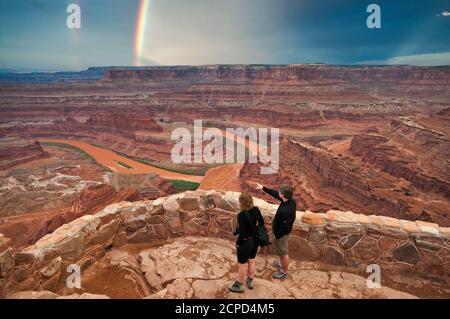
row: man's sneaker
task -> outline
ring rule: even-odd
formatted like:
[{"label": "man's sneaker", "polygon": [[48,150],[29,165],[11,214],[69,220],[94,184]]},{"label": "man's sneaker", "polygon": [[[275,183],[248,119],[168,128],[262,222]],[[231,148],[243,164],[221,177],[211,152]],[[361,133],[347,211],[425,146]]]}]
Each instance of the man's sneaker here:
[{"label": "man's sneaker", "polygon": [[235,281],[232,285],[228,287],[229,291],[233,292],[242,293],[244,292],[244,288],[243,284],[242,284],[237,281]]},{"label": "man's sneaker", "polygon": [[254,287],[254,279],[252,278],[247,277],[246,282],[247,285],[249,289],[253,289]]},{"label": "man's sneaker", "polygon": [[280,260],[276,259],[273,261],[273,266],[277,268],[281,268],[281,264]]},{"label": "man's sneaker", "polygon": [[276,279],[284,279],[288,278],[288,274],[283,272],[280,268],[278,271],[274,272],[272,277]]}]

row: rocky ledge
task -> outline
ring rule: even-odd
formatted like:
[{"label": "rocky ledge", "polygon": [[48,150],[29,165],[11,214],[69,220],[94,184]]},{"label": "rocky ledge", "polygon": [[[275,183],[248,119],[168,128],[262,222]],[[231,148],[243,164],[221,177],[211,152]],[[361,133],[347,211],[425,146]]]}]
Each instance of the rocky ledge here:
[{"label": "rocky ledge", "polygon": [[151,287],[157,292],[145,298],[269,298],[412,298],[412,295],[384,287],[380,289],[368,289],[365,277],[338,271],[325,271],[317,269],[314,263],[295,261],[291,264],[290,276],[287,280],[281,281],[271,278],[272,272],[275,270],[268,255],[260,252],[257,257],[257,271],[254,290],[246,289],[243,294],[234,294],[229,292],[227,288],[236,278],[237,270],[234,244],[229,241],[213,238],[186,237],[188,238],[178,239],[168,245],[143,251],[138,255],[141,262],[141,269]]},{"label": "rocky ledge", "polygon": [[[112,248],[134,243],[148,243],[158,240],[169,240],[179,237],[195,236],[210,237],[232,240],[239,193],[234,192],[196,191],[177,194],[151,201],[125,202],[110,205],[95,215],[86,215],[62,226],[22,251],[13,251],[8,244],[8,240],[0,235],[0,292],[4,297],[20,291],[55,291],[58,284],[66,281],[68,264],[78,264],[83,271],[98,261]],[[329,211],[325,214],[298,211],[290,243],[290,254],[295,260],[319,262],[366,274],[368,264],[379,264],[383,275],[402,276],[419,279],[448,290],[450,269],[450,228],[426,222],[414,222],[374,215],[368,216],[349,212]],[[269,227],[277,206],[255,198],[255,204],[260,208]],[[267,254],[272,254],[269,247]]]}]

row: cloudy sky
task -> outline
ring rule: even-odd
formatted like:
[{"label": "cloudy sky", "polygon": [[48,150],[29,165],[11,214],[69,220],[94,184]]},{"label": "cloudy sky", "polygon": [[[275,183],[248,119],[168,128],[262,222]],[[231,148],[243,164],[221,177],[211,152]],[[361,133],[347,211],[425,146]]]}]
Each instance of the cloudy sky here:
[{"label": "cloudy sky", "polygon": [[[156,65],[253,63],[282,64],[294,63],[371,64],[450,65],[450,1],[444,0],[411,1],[407,0],[180,0],[0,0],[0,67],[24,70],[78,70],[93,66],[128,65]],[[66,8],[70,3],[79,3],[81,10],[81,29],[69,29],[66,24],[67,17]],[[369,29],[366,24],[367,14],[366,9],[371,2],[381,6],[381,29]],[[139,10],[144,2],[148,2],[144,23],[138,24]],[[141,41],[141,48],[136,50],[136,42]]]}]

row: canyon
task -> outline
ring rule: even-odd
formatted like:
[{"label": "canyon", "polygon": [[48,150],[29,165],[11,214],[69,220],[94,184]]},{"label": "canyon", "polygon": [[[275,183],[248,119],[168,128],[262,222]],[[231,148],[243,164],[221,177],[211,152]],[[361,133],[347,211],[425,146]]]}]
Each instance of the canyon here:
[{"label": "canyon", "polygon": [[[257,198],[276,204],[268,195],[254,188],[256,182],[275,189],[286,183],[293,187],[298,210],[319,216],[335,211],[356,213],[374,220],[386,218],[385,226],[401,219],[400,225],[438,225],[441,237],[432,239],[424,253],[418,237],[389,239],[381,243],[386,268],[408,269],[427,283],[425,290],[401,288],[415,296],[426,296],[430,289],[442,291],[435,278],[448,273],[446,230],[450,225],[450,67],[376,66],[339,66],[313,64],[309,65],[227,65],[93,68],[63,80],[49,74],[43,79],[27,75],[1,76],[0,83],[0,228],[13,256],[73,223],[80,223],[112,207],[146,205],[189,189],[199,188],[198,192],[249,192]],[[163,223],[158,214],[151,217],[152,223],[140,220],[117,222],[121,231],[110,251],[92,248],[85,266],[93,287],[98,287],[98,279],[108,272],[123,274],[122,264],[132,262],[138,288],[129,290],[117,297],[196,297],[205,288],[200,279],[188,276],[165,282],[161,293],[148,287],[148,278],[136,277],[142,270],[138,249],[158,254],[170,249],[195,250],[195,256],[204,256],[209,251],[186,246],[182,241],[171,241],[172,228],[181,223],[186,229],[187,243],[194,245],[209,227],[198,212],[198,222],[188,223],[193,217],[179,211]],[[194,120],[202,120],[204,128],[280,128],[279,169],[275,174],[261,174],[261,163],[242,162],[229,164],[199,163],[173,163],[171,152],[176,142],[171,139],[171,132],[180,127],[193,132]],[[328,272],[346,272],[353,267],[349,260],[366,258],[327,241],[319,247],[311,238],[322,237],[322,230],[316,230],[295,247],[300,278],[312,276],[319,281]],[[395,261],[395,250],[405,244],[410,255],[420,252],[418,265],[404,267]],[[10,294],[20,285],[39,290],[45,290],[56,283],[36,285],[40,275],[27,286],[14,280],[7,289]],[[311,269],[319,261],[325,264],[345,268],[326,268],[323,273],[300,273],[305,261]],[[229,251],[229,242],[216,241],[215,236],[223,233],[217,220],[217,233],[208,236],[219,251]],[[280,286],[276,296],[309,297],[305,292],[286,291]],[[52,289],[52,297],[73,295],[80,298],[82,292]],[[329,287],[337,297],[346,297],[331,289],[333,285],[327,280],[310,289],[320,295],[318,286]],[[220,203],[223,215],[231,214],[239,208]],[[362,241],[368,245],[381,239],[380,234],[372,234]],[[221,284],[232,277],[220,272],[214,279]],[[220,291],[211,291],[209,296],[231,297]],[[93,289],[92,294],[107,295],[103,290]],[[245,143],[249,151],[257,152],[253,144]],[[359,296],[373,297],[369,292],[361,290]],[[185,291],[186,295],[173,295],[177,289]],[[314,258],[308,258],[299,251],[309,252]],[[225,253],[223,263],[229,263],[229,256]],[[435,277],[422,278],[427,271]],[[391,291],[379,297],[395,296]],[[363,276],[361,265],[356,275]],[[244,137],[239,137],[236,143],[243,143]],[[177,214],[186,221],[176,221]],[[356,239],[351,231],[345,235]],[[160,225],[169,223],[169,230]],[[224,231],[226,239],[233,239]],[[95,77],[83,77],[92,73]]]}]

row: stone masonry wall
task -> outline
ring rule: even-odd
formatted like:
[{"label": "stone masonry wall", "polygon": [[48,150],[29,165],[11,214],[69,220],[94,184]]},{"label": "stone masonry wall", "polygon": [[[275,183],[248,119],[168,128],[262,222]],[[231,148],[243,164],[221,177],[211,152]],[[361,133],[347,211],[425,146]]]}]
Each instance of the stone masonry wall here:
[{"label": "stone masonry wall", "polygon": [[[238,192],[199,191],[187,192],[151,201],[125,202],[110,205],[95,215],[86,215],[62,226],[22,251],[15,251],[10,247],[10,240],[0,234],[0,296],[4,297],[18,291],[41,290],[55,291],[58,282],[64,282],[69,274],[66,270],[69,264],[78,264],[83,271],[104,255],[107,249],[130,243],[140,243],[160,239],[190,235],[217,237],[233,240],[232,232],[235,225],[235,216],[238,211]],[[450,228],[439,227],[435,224],[418,221],[414,222],[373,215],[369,216],[332,210],[324,214],[298,211],[290,242],[290,255],[295,258],[316,261],[349,268],[365,273],[368,264],[376,263],[380,265],[382,272],[420,277],[450,285]],[[269,230],[277,206],[255,198],[255,204],[261,209]]]}]

